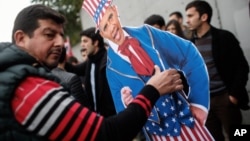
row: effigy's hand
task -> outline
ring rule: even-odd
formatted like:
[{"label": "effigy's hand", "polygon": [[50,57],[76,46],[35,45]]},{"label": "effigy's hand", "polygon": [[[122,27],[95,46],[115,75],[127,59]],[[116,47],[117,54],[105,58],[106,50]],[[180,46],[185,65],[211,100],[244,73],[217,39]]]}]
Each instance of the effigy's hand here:
[{"label": "effigy's hand", "polygon": [[206,112],[203,110],[197,107],[191,105],[190,108],[190,109],[192,113],[192,114],[196,120],[197,120],[200,125],[205,125],[205,124],[207,117],[207,112]]},{"label": "effigy's hand", "polygon": [[125,106],[127,107],[133,100],[134,99],[131,93],[132,91],[129,87],[125,86],[127,87],[123,87],[121,90],[121,94],[122,100]]}]

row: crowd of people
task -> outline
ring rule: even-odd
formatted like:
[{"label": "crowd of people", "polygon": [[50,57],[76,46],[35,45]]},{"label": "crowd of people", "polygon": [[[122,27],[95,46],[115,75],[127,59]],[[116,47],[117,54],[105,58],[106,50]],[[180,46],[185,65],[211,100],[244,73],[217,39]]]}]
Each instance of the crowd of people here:
[{"label": "crowd of people", "polygon": [[[188,3],[185,8],[186,24],[184,24],[182,12],[174,11],[167,15],[160,15],[156,13],[151,14],[142,22],[142,26],[136,27],[123,26],[120,20],[118,8],[111,0],[84,0],[82,7],[95,22],[94,26],[83,30],[79,33],[81,45],[82,60],[78,61],[75,56],[67,56],[64,40],[65,17],[57,11],[47,6],[40,4],[30,5],[20,11],[16,17],[13,28],[11,43],[0,43],[0,107],[1,111],[0,122],[0,140],[84,140],[131,141],[135,139],[142,141],[174,140],[231,141],[230,127],[242,124],[242,115],[241,110],[249,110],[249,99],[246,87],[249,71],[249,65],[238,40],[232,33],[226,30],[217,28],[211,24],[213,9],[208,2],[195,0]],[[12,55],[13,59],[7,59]],[[167,23],[163,18],[167,18]]]}]

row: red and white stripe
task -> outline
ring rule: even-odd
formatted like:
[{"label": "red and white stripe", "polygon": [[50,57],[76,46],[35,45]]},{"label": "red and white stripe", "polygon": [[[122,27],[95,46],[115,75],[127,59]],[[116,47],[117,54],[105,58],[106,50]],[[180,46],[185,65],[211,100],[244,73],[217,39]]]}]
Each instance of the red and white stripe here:
[{"label": "red and white stripe", "polygon": [[[103,0],[84,0],[83,3],[82,8],[92,17],[94,17],[95,14],[99,5]],[[98,15],[97,21],[96,25],[97,23],[97,27],[98,26],[105,12],[107,7],[111,4],[112,0],[106,0],[105,6],[101,9],[99,9],[100,11],[100,15]]]},{"label": "red and white stripe", "polygon": [[[90,111],[86,108],[83,107],[70,96],[67,91],[64,91],[62,87],[58,83],[38,77],[27,77],[18,87],[15,93],[14,97],[12,101],[12,108],[14,112],[16,118],[19,123],[24,126],[27,130],[32,131],[39,135],[43,136],[48,135],[50,140],[59,140],[63,139],[68,140],[76,139],[89,140],[95,140],[97,132],[100,127],[103,117],[99,116],[95,113]],[[83,121],[87,122],[82,126]],[[78,130],[82,133],[77,134]],[[54,112],[47,113],[52,110]],[[91,135],[88,139],[87,135]],[[97,130],[90,130],[91,128]]]},{"label": "red and white stripe", "polygon": [[94,16],[95,12],[99,2],[99,0],[91,0],[93,1],[89,0],[84,0],[83,3],[82,8],[86,10],[89,14],[90,16]]},{"label": "red and white stripe", "polygon": [[205,126],[201,126],[195,119],[195,124],[194,128],[190,128],[184,125],[183,125],[181,129],[181,133],[180,136],[174,136],[176,137],[170,136],[161,136],[153,135],[151,136],[153,141],[214,141],[214,139],[208,130]]}]

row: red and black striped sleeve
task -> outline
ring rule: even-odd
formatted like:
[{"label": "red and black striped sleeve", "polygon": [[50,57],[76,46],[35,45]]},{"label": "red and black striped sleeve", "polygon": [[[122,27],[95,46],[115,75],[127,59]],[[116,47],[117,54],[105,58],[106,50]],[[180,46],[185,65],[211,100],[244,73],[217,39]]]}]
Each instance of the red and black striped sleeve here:
[{"label": "red and black striped sleeve", "polygon": [[146,86],[141,92],[127,108],[126,110],[112,117],[105,119],[101,116],[89,110],[81,105],[66,91],[58,84],[52,81],[46,80],[44,78],[36,77],[28,77],[19,85],[15,92],[12,102],[12,108],[16,119],[25,129],[34,133],[40,136],[46,137],[50,140],[123,140],[132,139],[140,130],[145,123],[154,104],[159,96],[158,90],[151,86]]},{"label": "red and black striped sleeve", "polygon": [[125,110],[121,112],[114,116],[105,119],[102,123],[101,127],[100,132],[98,132],[97,140],[104,141],[102,140],[108,141],[112,140],[127,141],[132,140],[142,128],[151,112],[152,108],[159,97],[159,93],[153,86],[147,85],[140,91],[140,92],[134,100],[128,106]]},{"label": "red and black striped sleeve", "polygon": [[28,77],[20,84],[15,92],[14,97],[12,101],[12,108],[15,116],[17,120],[23,127],[39,136],[47,137],[50,140],[88,140],[85,138],[89,137],[90,139],[95,137],[97,133],[96,130],[98,130],[103,120],[103,117],[96,114],[97,113],[92,112],[85,108],[75,101],[73,97],[58,84],[52,81],[46,80],[42,78],[36,77]]}]

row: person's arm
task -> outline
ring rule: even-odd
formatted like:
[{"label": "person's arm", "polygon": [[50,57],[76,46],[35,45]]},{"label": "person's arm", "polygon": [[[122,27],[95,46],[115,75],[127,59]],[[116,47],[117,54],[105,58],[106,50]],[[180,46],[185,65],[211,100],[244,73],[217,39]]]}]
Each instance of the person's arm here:
[{"label": "person's arm", "polygon": [[69,72],[77,74],[79,76],[84,76],[85,74],[85,70],[86,66],[87,62],[86,64],[87,61],[80,63],[76,65],[73,65],[67,62],[65,64],[65,70]]},{"label": "person's arm", "polygon": [[126,110],[112,117],[106,119],[82,106],[76,101],[58,84],[52,81],[46,80],[44,78],[34,77],[27,77],[18,87],[11,103],[14,115],[17,121],[28,131],[30,131],[39,136],[42,136],[50,140],[105,140],[132,140],[141,129],[150,113],[152,108],[160,94],[163,94],[167,92],[171,92],[182,89],[182,86],[179,74],[175,70],[170,70],[159,73],[150,79],[145,87],[141,90],[140,94],[136,97]]},{"label": "person's arm", "polygon": [[108,141],[112,140],[123,141],[128,141],[133,139],[142,128],[145,123],[146,122],[149,115],[153,106],[159,97],[159,92],[154,87],[150,85],[146,85],[136,97],[128,106],[127,108],[115,116],[105,119],[102,123],[100,127],[101,132],[98,133],[96,139],[101,141],[105,140]]},{"label": "person's arm", "polygon": [[[248,80],[249,69],[249,65],[242,49],[238,40],[231,32],[227,31],[221,31],[221,33],[224,39],[224,41],[229,41],[224,45],[227,48],[222,51],[227,52],[227,55],[224,56],[224,59],[231,63],[230,64],[230,65],[225,63],[225,64],[220,63],[218,66],[220,71],[222,72],[226,72],[227,71],[227,73],[221,75],[221,77],[225,79],[226,83],[231,82],[227,85],[231,85],[228,88],[229,94],[229,98],[232,103],[239,106],[241,109],[245,110],[249,109],[248,102],[249,104],[249,98],[248,93],[247,93],[245,88],[247,84]],[[225,61],[221,59],[218,61],[222,61],[226,62]],[[226,69],[230,69],[230,71],[226,70]],[[224,67],[224,69],[221,68]]]}]

